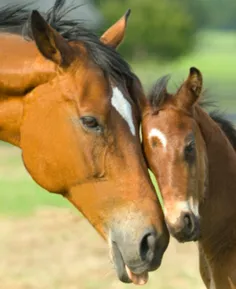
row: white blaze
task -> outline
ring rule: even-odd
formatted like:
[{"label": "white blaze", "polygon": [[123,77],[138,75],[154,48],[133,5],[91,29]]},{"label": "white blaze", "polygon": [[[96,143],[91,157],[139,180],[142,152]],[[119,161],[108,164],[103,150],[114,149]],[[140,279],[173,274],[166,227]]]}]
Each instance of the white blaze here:
[{"label": "white blaze", "polygon": [[198,216],[199,218],[199,206],[198,201],[193,199],[193,197],[190,197],[189,200],[189,206],[191,210],[197,218]]},{"label": "white blaze", "polygon": [[148,138],[151,139],[155,137],[158,138],[164,148],[165,149],[167,145],[167,141],[166,137],[159,129],[153,128],[150,132]]},{"label": "white blaze", "polygon": [[113,87],[113,92],[111,101],[112,105],[123,118],[127,123],[129,127],[132,134],[135,135],[135,128],[132,117],[132,111],[130,103],[125,98],[120,90],[116,87],[114,89]]}]

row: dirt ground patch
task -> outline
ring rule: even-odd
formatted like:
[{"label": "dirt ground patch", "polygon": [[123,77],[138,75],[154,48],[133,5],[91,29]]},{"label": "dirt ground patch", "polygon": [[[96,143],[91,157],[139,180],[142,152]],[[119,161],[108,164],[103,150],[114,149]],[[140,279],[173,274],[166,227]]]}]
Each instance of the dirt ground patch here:
[{"label": "dirt ground patch", "polygon": [[[137,288],[132,285],[126,285],[117,281],[114,271],[108,257],[108,252],[106,244],[86,221],[68,209],[54,209],[50,208],[39,211],[31,217],[13,218],[0,218],[0,225],[1,239],[0,244],[0,289],[7,289],[110,289]],[[180,245],[172,240],[167,252],[164,258],[162,267],[158,271],[154,272],[150,275],[150,282],[143,288],[182,288],[204,288],[200,279],[198,271],[196,248],[196,244],[190,244]]]}]

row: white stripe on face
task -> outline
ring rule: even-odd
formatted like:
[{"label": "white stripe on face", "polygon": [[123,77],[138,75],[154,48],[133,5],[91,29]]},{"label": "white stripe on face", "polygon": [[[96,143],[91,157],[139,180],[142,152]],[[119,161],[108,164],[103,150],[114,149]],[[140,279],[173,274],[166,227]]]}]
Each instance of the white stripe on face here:
[{"label": "white stripe on face", "polygon": [[191,210],[197,218],[198,216],[199,218],[199,206],[198,201],[194,200],[193,197],[190,197],[189,200],[189,206]]},{"label": "white stripe on face", "polygon": [[158,138],[164,149],[166,149],[167,144],[167,140],[166,137],[159,129],[153,128],[150,132],[148,138],[151,139],[155,137]]},{"label": "white stripe on face", "polygon": [[114,89],[113,87],[113,92],[111,101],[112,105],[123,118],[127,123],[129,127],[132,134],[135,135],[135,128],[132,117],[132,111],[130,103],[126,100],[121,91],[116,87]]}]

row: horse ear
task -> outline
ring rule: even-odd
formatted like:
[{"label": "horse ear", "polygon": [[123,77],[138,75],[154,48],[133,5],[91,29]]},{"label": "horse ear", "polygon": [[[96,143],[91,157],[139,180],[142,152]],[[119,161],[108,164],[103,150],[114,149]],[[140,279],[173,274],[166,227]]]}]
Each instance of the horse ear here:
[{"label": "horse ear", "polygon": [[121,43],[123,41],[127,24],[128,19],[131,12],[131,9],[129,9],[120,19],[107,30],[104,33],[100,38],[100,39],[103,43],[108,45],[116,49]]},{"label": "horse ear", "polygon": [[187,79],[182,86],[178,92],[176,97],[177,103],[181,106],[186,108],[187,109],[191,109],[191,108],[198,100],[201,94],[203,81],[201,72],[196,68],[191,66],[190,70],[189,75]]},{"label": "horse ear", "polygon": [[57,64],[63,66],[68,66],[72,58],[72,53],[71,48],[65,39],[48,24],[40,14],[38,11],[34,10],[31,16],[31,27],[33,36],[37,46],[39,50],[45,58],[51,60]]}]

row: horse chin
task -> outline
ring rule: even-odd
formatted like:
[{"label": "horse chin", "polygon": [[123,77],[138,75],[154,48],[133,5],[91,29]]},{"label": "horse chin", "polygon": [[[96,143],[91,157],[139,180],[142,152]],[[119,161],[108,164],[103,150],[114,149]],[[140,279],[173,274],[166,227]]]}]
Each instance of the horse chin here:
[{"label": "horse chin", "polygon": [[170,227],[169,229],[170,233],[177,241],[181,243],[194,242],[199,241],[201,239],[201,235],[200,230],[195,231],[190,235],[187,236],[185,235],[180,231],[177,232],[173,230]]},{"label": "horse chin", "polygon": [[195,235],[191,237],[186,239],[187,238],[181,238],[183,237],[177,238],[175,235],[175,238],[179,241],[177,242],[184,243],[191,242],[195,242],[199,241],[200,237],[199,236],[195,236]]},{"label": "horse chin", "polygon": [[128,276],[125,265],[122,255],[116,243],[113,242],[112,245],[112,258],[115,265],[117,275],[118,275],[119,280],[123,282],[124,283],[132,283],[132,282]]},{"label": "horse chin", "polygon": [[121,253],[116,243],[113,242],[112,245],[112,258],[115,265],[116,271],[117,274],[120,281],[124,283],[132,283],[136,285],[144,285],[147,283],[148,279],[148,272],[144,272],[141,274],[137,274],[133,273],[125,263]]}]

